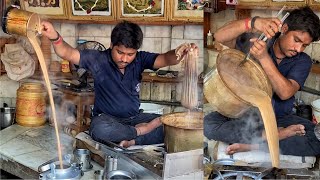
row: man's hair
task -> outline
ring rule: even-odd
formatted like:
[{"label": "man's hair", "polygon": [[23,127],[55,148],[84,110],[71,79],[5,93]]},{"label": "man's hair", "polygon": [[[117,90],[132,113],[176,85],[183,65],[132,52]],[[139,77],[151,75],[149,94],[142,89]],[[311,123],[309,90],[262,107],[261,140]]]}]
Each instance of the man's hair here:
[{"label": "man's hair", "polygon": [[316,41],[319,40],[320,34],[320,22],[319,18],[308,6],[302,8],[293,10],[288,17],[284,22],[285,23],[288,25],[288,31],[299,31],[308,32],[312,38],[312,41]]},{"label": "man's hair", "polygon": [[123,45],[127,48],[139,49],[141,47],[143,40],[143,34],[141,29],[137,24],[126,21],[124,21],[122,22],[117,24],[112,31],[111,36],[111,42],[113,46],[116,46]]}]

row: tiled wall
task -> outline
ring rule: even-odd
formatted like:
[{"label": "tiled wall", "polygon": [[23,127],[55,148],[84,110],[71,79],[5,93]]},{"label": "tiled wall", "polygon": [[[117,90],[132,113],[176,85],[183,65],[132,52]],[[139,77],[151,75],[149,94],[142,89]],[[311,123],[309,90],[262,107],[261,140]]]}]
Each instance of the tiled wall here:
[{"label": "tiled wall", "polygon": [[[234,10],[226,10],[218,13],[213,13],[210,18],[211,18],[210,26],[211,32],[217,32],[215,31],[226,23],[236,19],[235,12]],[[313,43],[306,48],[305,51],[315,62],[320,62],[320,41]],[[305,86],[320,91],[320,75],[318,74],[310,73],[308,78],[305,84]],[[313,101],[320,98],[320,96],[319,96],[304,92],[299,92],[294,96],[304,101],[307,104],[309,104]],[[253,18],[253,16],[268,17],[272,17],[276,16],[277,12],[278,11],[264,10],[252,10],[251,14]],[[212,60],[213,59],[217,57],[212,55],[211,56],[210,58],[208,57],[208,51],[204,51],[205,63],[208,64],[208,59]],[[320,12],[316,12],[316,13],[320,18]],[[209,52],[210,54],[214,54],[211,52]]]},{"label": "tiled wall", "polygon": [[[144,41],[141,50],[153,52],[163,53],[175,48],[185,42],[193,43],[197,44],[200,50],[199,55],[200,55],[198,63],[199,73],[203,71],[203,27],[199,25],[163,26],[142,25],[141,28],[144,34]],[[71,46],[76,47],[76,42],[78,39],[93,40],[102,43],[107,49],[110,45],[110,37],[112,29],[116,25],[98,24],[80,24],[58,23],[54,23],[54,27]],[[11,106],[15,106],[16,91],[20,83],[11,80],[5,75],[0,76],[0,107],[2,107],[4,101]],[[171,89],[171,85],[159,84],[161,85],[153,84],[153,89],[160,88],[160,89],[154,91],[162,93],[162,97],[167,98],[170,102],[172,93]],[[54,52],[52,47],[51,50],[51,61],[62,61]],[[170,70],[181,71],[181,64],[169,67],[163,69]],[[8,36],[0,30],[0,37],[4,37]],[[182,96],[177,94],[173,97]],[[174,91],[174,93],[178,93],[181,91]],[[165,89],[167,91],[162,91],[161,89]]]}]

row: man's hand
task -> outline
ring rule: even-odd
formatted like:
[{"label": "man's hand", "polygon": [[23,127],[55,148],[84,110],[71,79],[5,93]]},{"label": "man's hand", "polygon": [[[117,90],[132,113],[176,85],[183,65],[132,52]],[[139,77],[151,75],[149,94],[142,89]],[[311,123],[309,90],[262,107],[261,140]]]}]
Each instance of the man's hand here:
[{"label": "man's hand", "polygon": [[199,49],[196,44],[192,43],[183,43],[185,44],[181,44],[177,49],[176,47],[175,53],[177,57],[177,60],[180,61],[184,59],[186,55],[190,52],[191,52],[195,51],[194,52],[198,57],[199,55]]},{"label": "man's hand", "polygon": [[55,30],[53,26],[50,22],[44,21],[42,23],[41,21],[42,29],[41,34],[42,34],[50,39],[57,39],[59,35],[56,30]]},{"label": "man's hand", "polygon": [[251,28],[259,31],[264,33],[268,39],[272,38],[278,31],[279,33],[279,27],[281,27],[281,21],[277,18],[259,18],[261,17],[257,18],[255,22],[254,23],[254,27],[251,27]]},{"label": "man's hand", "polygon": [[266,46],[266,42],[265,42],[261,40],[256,39],[258,38],[254,38],[250,39],[250,42],[254,42],[251,48],[250,47],[250,52],[256,59],[260,61],[260,60],[264,59],[269,56]]},{"label": "man's hand", "polygon": [[156,118],[154,119],[148,123],[141,123],[136,125],[135,127],[137,132],[137,136],[144,135],[152,131],[158,127],[162,125],[160,118]]}]

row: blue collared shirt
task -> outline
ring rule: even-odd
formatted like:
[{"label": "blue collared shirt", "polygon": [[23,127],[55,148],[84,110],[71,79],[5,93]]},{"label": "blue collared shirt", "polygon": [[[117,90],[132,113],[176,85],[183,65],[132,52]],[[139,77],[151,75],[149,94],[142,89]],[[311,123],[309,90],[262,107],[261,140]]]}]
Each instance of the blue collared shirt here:
[{"label": "blue collared shirt", "polygon": [[140,105],[139,94],[141,86],[142,72],[146,69],[152,69],[156,58],[159,54],[140,51],[137,52],[136,57],[125,69],[125,73],[122,74],[112,59],[111,54],[111,49],[107,49],[106,51],[86,50],[80,51],[80,67],[87,69],[92,73],[94,79],[95,97],[94,110],[94,115],[102,113],[121,118],[125,118],[134,116],[138,114]]}]

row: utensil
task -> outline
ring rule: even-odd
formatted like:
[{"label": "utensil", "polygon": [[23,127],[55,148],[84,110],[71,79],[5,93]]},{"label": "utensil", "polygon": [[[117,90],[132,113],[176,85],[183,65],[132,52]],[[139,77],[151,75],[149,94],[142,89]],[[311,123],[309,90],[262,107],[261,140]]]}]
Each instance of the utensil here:
[{"label": "utensil", "polygon": [[[250,57],[250,50],[245,57],[243,61],[240,62],[239,66],[242,66]],[[257,41],[262,40],[265,42],[267,39],[267,38],[263,32],[259,37]],[[288,11],[282,18],[280,21],[281,21],[282,24],[285,20],[290,14]],[[276,16],[278,19],[279,17],[285,8],[287,6],[283,6],[283,7],[278,13]]]},{"label": "utensil", "polygon": [[76,149],[74,152],[74,154],[75,158],[78,163],[82,163],[82,169],[83,171],[87,171],[91,169],[92,169],[93,165],[91,163],[90,151],[87,149]]},{"label": "utensil", "polygon": [[97,180],[103,180],[104,178],[104,170],[97,170],[95,171],[94,172],[94,179]]},{"label": "utensil", "polygon": [[0,128],[3,129],[12,125],[13,123],[14,125],[15,119],[15,108],[13,107],[2,107],[4,108],[0,108]]},{"label": "utensil", "polygon": [[108,172],[105,177],[107,180],[112,179],[133,179],[133,180],[137,179],[136,175],[133,173],[128,171],[120,170],[113,170],[115,171]]}]

